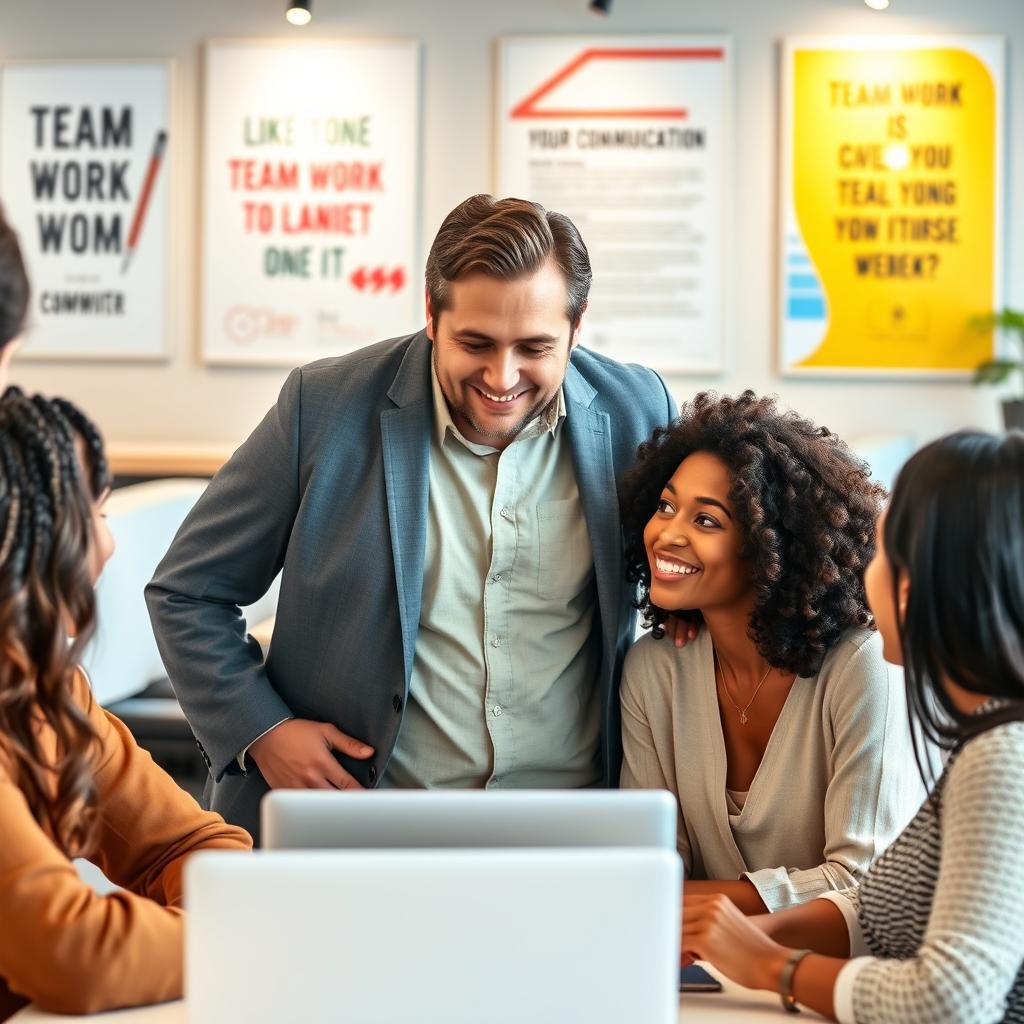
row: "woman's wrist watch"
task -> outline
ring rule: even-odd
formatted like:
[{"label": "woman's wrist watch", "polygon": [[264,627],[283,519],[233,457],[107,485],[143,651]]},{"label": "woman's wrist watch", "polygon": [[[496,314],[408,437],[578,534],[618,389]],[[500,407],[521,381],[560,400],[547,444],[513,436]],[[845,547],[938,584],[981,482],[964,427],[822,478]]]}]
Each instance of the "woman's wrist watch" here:
[{"label": "woman's wrist watch", "polygon": [[790,951],[783,966],[779,980],[779,991],[782,1004],[785,1010],[790,1013],[796,1013],[800,1011],[793,990],[793,982],[796,966],[812,951],[807,949],[795,949]]}]

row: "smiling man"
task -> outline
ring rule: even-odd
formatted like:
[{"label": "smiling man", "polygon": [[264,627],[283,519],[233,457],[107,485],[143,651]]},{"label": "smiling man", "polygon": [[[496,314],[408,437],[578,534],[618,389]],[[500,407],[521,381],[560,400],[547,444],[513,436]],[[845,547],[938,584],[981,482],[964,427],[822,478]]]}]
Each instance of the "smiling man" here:
[{"label": "smiling man", "polygon": [[[529,423],[550,410],[560,391],[578,329],[572,330],[566,317],[561,325],[551,320],[550,312],[565,304],[565,281],[558,267],[548,259],[531,277],[509,282],[479,274],[454,284],[450,290],[458,296],[457,308],[450,310],[441,325],[442,299],[427,299],[428,335],[434,343],[434,371],[454,423],[466,439],[505,449]],[[510,336],[513,329],[526,331],[522,337]]]},{"label": "smiling man", "polygon": [[[621,755],[617,682],[635,622],[623,569],[617,488],[640,443],[676,413],[663,381],[649,369],[622,365],[578,347],[591,279],[588,251],[572,222],[531,202],[480,195],[466,200],[445,219],[429,253],[426,271],[426,326],[423,332],[293,370],[276,406],[210,484],[146,590],[167,670],[211,769],[213,808],[256,834],[259,800],[269,787],[581,787],[616,783]],[[246,639],[239,607],[264,593],[279,570],[283,571],[277,618],[268,658]]]}]

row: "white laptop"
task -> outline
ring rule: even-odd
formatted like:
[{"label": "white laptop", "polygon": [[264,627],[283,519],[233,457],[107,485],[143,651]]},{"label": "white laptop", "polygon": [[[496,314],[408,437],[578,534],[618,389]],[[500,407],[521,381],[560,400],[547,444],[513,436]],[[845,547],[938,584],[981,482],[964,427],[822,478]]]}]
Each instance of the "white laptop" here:
[{"label": "white laptop", "polygon": [[667,791],[643,790],[622,791],[590,789],[561,791],[422,791],[396,790],[347,792],[302,790],[277,790],[265,795],[261,808],[262,845],[267,849],[522,847],[596,846],[676,848],[676,802]]},{"label": "white laptop", "polygon": [[436,850],[199,852],[186,864],[186,1005],[190,1024],[281,1024],[286,1021],[321,1024],[673,1024],[677,1021],[681,866],[674,851],[635,849]]}]

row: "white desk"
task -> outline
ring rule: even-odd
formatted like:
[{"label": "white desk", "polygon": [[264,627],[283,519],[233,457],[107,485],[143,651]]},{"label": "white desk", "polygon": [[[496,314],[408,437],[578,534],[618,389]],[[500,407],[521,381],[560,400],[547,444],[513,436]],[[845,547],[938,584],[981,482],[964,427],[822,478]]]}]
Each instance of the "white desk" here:
[{"label": "white desk", "polygon": [[[714,972],[723,982],[724,993],[687,993],[680,996],[679,1024],[699,1024],[729,1021],[734,1024],[785,1020],[778,997],[768,992],[749,990],[736,985]],[[44,1013],[30,1007],[11,1018],[11,1024],[72,1024],[77,1020],[107,1024],[187,1024],[186,1004],[180,1001],[150,1007],[106,1013],[77,1018]],[[825,1019],[816,1014],[805,1010],[801,1019],[811,1021]]]}]

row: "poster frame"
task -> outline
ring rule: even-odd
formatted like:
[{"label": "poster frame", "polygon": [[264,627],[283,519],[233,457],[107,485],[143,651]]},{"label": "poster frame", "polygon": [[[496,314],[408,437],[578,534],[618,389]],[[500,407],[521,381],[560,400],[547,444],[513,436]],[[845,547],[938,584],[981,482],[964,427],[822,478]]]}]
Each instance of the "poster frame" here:
[{"label": "poster frame", "polygon": [[[266,367],[291,369],[308,362],[307,353],[298,354],[240,352],[236,355],[210,350],[206,342],[204,321],[210,280],[206,249],[207,164],[209,157],[211,81],[209,72],[211,53],[216,48],[321,49],[339,45],[354,46],[406,45],[415,60],[414,76],[417,84],[415,103],[415,138],[409,150],[413,163],[413,202],[411,235],[412,247],[409,254],[410,282],[421,281],[421,248],[423,204],[424,61],[422,40],[416,37],[392,35],[337,36],[296,39],[279,37],[210,37],[203,41],[200,63],[201,84],[199,103],[201,128],[197,144],[197,249],[196,264],[199,268],[200,282],[196,297],[195,317],[198,358],[201,365],[211,367]],[[410,311],[417,309],[416,300],[411,296],[419,294],[415,287],[410,287]],[[312,359],[327,357],[333,353],[325,352]]]},{"label": "poster frame", "polygon": [[[31,299],[36,293],[36,282],[30,280],[30,304],[16,360],[20,363],[39,363],[167,364],[175,357],[179,315],[174,297],[178,283],[180,240],[174,228],[180,212],[179,164],[177,149],[181,137],[178,106],[176,99],[178,69],[175,59],[167,57],[99,57],[61,58],[0,58],[0,106],[2,102],[6,71],[10,68],[31,67],[80,67],[86,69],[104,67],[157,67],[164,70],[166,78],[166,116],[168,142],[163,159],[167,196],[165,238],[161,284],[164,300],[162,326],[157,335],[158,345],[147,351],[131,352],[103,348],[41,351],[35,351],[29,343],[34,326]],[[0,150],[4,144],[3,127],[0,123]]]},{"label": "poster frame", "polygon": [[[584,48],[620,45],[623,39],[642,41],[651,47],[671,45],[681,39],[724,47],[725,51],[723,81],[724,114],[722,121],[723,157],[722,208],[720,214],[722,227],[721,254],[717,274],[720,285],[719,330],[714,361],[697,365],[683,360],[661,362],[651,366],[658,373],[675,377],[708,378],[721,377],[730,370],[735,345],[736,311],[733,299],[736,210],[737,153],[736,126],[737,65],[735,36],[729,32],[688,31],[684,30],[656,32],[619,30],[606,33],[512,33],[499,35],[494,42],[493,76],[492,185],[496,196],[502,195],[504,171],[504,130],[506,119],[503,91],[503,78],[507,45],[524,43],[574,45]],[[587,346],[585,320],[580,345]]]},{"label": "poster frame", "polygon": [[[787,214],[793,187],[792,145],[793,139],[794,54],[803,49],[901,51],[948,47],[958,47],[984,60],[991,73],[988,58],[995,57],[999,63],[993,75],[995,99],[993,264],[993,286],[992,309],[1001,309],[1005,298],[1005,228],[1007,161],[1006,132],[1007,91],[1007,36],[993,33],[910,33],[904,34],[842,36],[834,35],[799,35],[783,37],[779,46],[778,183],[776,219],[774,294],[775,312],[775,365],[780,376],[786,379],[862,380],[871,381],[970,382],[974,370],[957,368],[871,367],[799,367],[788,361],[784,341],[786,317],[785,294]],[[993,356],[1005,347],[994,335]],[[993,49],[982,56],[977,50]]]}]

